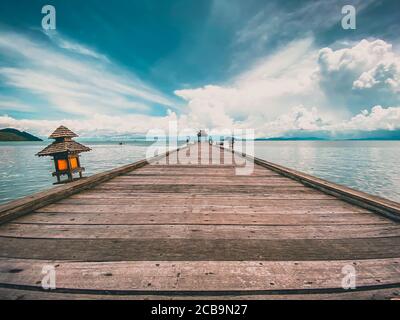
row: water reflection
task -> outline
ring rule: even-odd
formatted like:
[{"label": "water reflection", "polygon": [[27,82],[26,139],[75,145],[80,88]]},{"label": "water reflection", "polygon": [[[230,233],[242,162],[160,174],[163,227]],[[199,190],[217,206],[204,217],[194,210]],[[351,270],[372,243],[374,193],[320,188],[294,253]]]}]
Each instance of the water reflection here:
[{"label": "water reflection", "polygon": [[394,141],[274,141],[257,141],[255,144],[255,152],[257,157],[308,173],[324,179],[393,200],[400,201],[400,173],[398,169],[400,156],[400,141]]}]

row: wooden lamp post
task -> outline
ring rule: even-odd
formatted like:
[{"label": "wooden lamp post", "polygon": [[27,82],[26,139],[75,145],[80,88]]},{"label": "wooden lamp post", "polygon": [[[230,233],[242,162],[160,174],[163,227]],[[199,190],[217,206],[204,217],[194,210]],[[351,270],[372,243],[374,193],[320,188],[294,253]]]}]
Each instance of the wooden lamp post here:
[{"label": "wooden lamp post", "polygon": [[[53,156],[56,171],[51,174],[57,177],[57,182],[53,184],[56,184],[74,181],[73,173],[79,173],[79,177],[82,178],[82,173],[85,169],[80,166],[79,153],[90,151],[91,149],[77,142],[72,140],[72,138],[79,136],[63,126],[60,126],[48,137],[56,140],[54,142],[35,155],[40,156]],[[63,181],[59,178],[63,175],[67,175],[68,179]]]},{"label": "wooden lamp post", "polygon": [[205,137],[205,139],[208,135],[205,130],[199,130],[197,134],[198,139],[198,143],[202,142],[201,141],[201,137]]}]

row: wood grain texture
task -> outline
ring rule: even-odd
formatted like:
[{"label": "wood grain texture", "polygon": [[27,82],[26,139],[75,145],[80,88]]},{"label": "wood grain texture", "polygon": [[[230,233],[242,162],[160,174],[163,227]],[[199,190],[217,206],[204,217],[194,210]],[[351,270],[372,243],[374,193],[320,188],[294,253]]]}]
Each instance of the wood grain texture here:
[{"label": "wood grain texture", "polygon": [[344,239],[365,238],[396,237],[400,236],[400,226],[394,226],[390,224],[368,224],[340,225],[340,233],[336,225],[288,225],[284,226],[278,225],[234,225],[174,224],[134,224],[130,225],[124,224],[117,225],[103,224],[96,224],[92,225],[84,224],[14,223],[10,223],[0,229],[0,236],[5,237],[67,239],[267,239],[271,240],[276,239]]},{"label": "wood grain texture", "polygon": [[379,238],[331,239],[289,239],[275,240],[253,239],[120,239],[40,239],[0,237],[0,257],[28,259],[53,260],[100,261],[152,261],[156,260],[175,261],[239,261],[256,260],[287,261],[294,260],[303,261],[326,260],[370,259],[393,258],[399,257],[400,237]]},{"label": "wood grain texture", "polygon": [[16,221],[32,223],[73,224],[109,224],[107,225],[122,224],[130,225],[139,224],[187,224],[226,225],[226,224],[235,225],[328,225],[326,224],[336,225],[339,231],[340,225],[353,224],[387,224],[387,220],[369,213],[362,214],[350,213],[337,213],[331,214],[328,212],[324,213],[304,214],[291,214],[286,212],[245,214],[237,213],[218,213],[182,212],[178,213],[174,212],[165,213],[161,212],[139,212],[135,213],[117,212],[100,212],[72,213],[64,212],[60,213],[48,212],[42,212],[23,217]]},{"label": "wood grain texture", "polygon": [[[100,262],[74,262],[51,260],[46,261],[19,259],[0,259],[0,283],[24,286],[40,286],[43,266],[49,265],[54,266],[56,271],[58,288],[73,288],[77,287],[91,290],[152,291],[156,290],[177,291],[193,291],[197,289],[201,291],[246,291],[309,290],[323,289],[330,290],[341,286],[343,275],[342,270],[344,266],[353,266],[357,273],[357,280],[356,287],[374,286],[378,284],[385,285],[400,284],[400,259],[386,259],[323,261],[235,261],[228,262],[210,261],[142,261]],[[240,283],[236,282],[239,277]]]}]

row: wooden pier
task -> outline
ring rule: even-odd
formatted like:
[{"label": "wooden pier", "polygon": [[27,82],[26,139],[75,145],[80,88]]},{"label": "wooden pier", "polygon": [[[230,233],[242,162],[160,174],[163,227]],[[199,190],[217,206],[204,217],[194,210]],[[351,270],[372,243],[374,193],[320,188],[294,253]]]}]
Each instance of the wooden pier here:
[{"label": "wooden pier", "polygon": [[[158,157],[150,164],[145,160],[58,187],[0,206],[0,299],[205,299],[391,299],[400,297],[400,209],[398,203],[369,195],[264,161],[248,157],[204,143],[184,147],[163,157]],[[42,283],[44,266],[54,266],[56,278],[56,290],[43,290]],[[254,160],[254,169],[250,175],[238,175],[236,171],[244,161]],[[343,289],[343,279],[350,270],[355,270],[355,288]],[[196,164],[178,164],[171,160],[180,155]],[[210,155],[216,152],[220,156],[217,163]]]}]

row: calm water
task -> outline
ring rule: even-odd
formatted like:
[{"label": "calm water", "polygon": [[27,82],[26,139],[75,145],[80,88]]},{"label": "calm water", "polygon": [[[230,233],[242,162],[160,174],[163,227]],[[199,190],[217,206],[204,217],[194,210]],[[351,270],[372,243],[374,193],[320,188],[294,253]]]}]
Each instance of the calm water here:
[{"label": "calm water", "polygon": [[340,184],[372,194],[400,202],[400,141],[255,141],[255,153],[257,157],[301,171]]},{"label": "calm water", "polygon": [[[0,142],[0,203],[5,202],[39,191],[50,188],[55,180],[50,174],[54,171],[54,163],[51,157],[38,157],[34,155],[50,143],[48,142]],[[81,163],[85,168],[84,176],[86,176],[140,160],[144,158],[149,144],[145,142],[126,143],[120,146],[117,142],[101,143],[87,143],[83,143],[93,149],[92,151],[81,154]]]},{"label": "calm water", "polygon": [[[327,142],[313,141],[256,141],[255,146],[255,153],[257,157],[308,173],[324,179],[400,202],[400,141],[331,141]],[[53,163],[50,157],[38,157],[34,155],[49,143],[46,142],[0,142],[0,203],[1,203],[52,187],[52,181]],[[136,161],[145,157],[146,149],[149,144],[144,142],[127,143],[119,146],[117,142],[91,143],[84,143],[92,148],[91,152],[82,154],[81,159],[82,164],[86,169],[85,176],[90,175]]]}]

